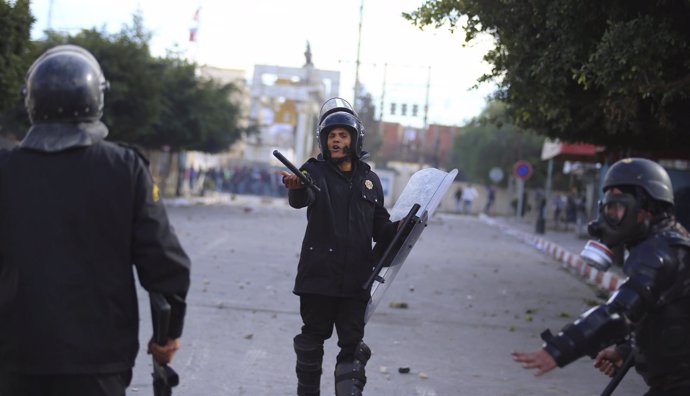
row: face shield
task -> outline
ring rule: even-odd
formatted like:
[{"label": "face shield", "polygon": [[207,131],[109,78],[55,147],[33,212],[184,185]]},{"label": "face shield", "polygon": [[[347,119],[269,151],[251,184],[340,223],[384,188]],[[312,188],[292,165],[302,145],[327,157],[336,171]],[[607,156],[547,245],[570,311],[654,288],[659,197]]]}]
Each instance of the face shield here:
[{"label": "face shield", "polygon": [[[618,227],[625,223],[631,223],[629,218],[625,218],[632,216],[636,217],[637,207],[637,198],[631,194],[625,193],[613,193],[610,189],[605,195],[603,201],[600,202],[600,212],[603,216],[605,221],[612,227]],[[634,222],[638,222],[635,217]]]},{"label": "face shield", "polygon": [[329,99],[322,105],[319,115],[319,124],[324,120],[326,116],[335,112],[342,111],[352,114],[356,116],[356,113],[350,103],[343,99],[338,97],[333,98]]},{"label": "face shield", "polygon": [[633,193],[623,192],[618,189],[610,189],[605,194],[603,200],[599,202],[599,217],[588,225],[588,231],[590,235],[598,239],[598,241],[589,241],[581,253],[581,257],[590,265],[604,271],[609,268],[614,258],[612,250],[622,245],[633,243],[645,237],[649,230],[649,221],[638,221],[638,215],[641,209],[640,200]]}]

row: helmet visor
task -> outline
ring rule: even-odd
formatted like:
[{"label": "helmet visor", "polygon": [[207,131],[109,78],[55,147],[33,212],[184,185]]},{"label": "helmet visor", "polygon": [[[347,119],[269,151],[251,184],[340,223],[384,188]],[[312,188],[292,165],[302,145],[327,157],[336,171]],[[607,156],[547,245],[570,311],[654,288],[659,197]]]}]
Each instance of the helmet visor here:
[{"label": "helmet visor", "polygon": [[353,108],[350,103],[343,99],[338,97],[335,97],[328,100],[322,105],[321,110],[319,116],[319,122],[322,122],[326,116],[337,111],[344,111],[354,115],[355,113]]},{"label": "helmet visor", "polygon": [[621,224],[629,212],[631,212],[636,202],[636,199],[633,195],[625,193],[615,193],[608,191],[604,197],[604,199],[601,205],[601,211],[607,223],[612,226],[617,226]]}]

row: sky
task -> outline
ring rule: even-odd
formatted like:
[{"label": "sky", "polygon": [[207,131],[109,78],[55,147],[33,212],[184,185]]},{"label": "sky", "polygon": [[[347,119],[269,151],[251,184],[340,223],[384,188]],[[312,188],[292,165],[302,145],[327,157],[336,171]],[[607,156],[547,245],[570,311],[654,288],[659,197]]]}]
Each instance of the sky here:
[{"label": "sky", "polygon": [[[129,0],[32,0],[30,9],[36,20],[32,30],[32,38],[40,39],[47,28],[76,34],[82,29],[95,27],[115,34],[125,25],[131,25],[132,15],[140,9],[145,26],[152,34],[151,49],[154,56],[164,56],[167,50],[177,49],[199,64],[217,67],[245,70],[249,80],[255,64],[301,67],[305,64],[304,52],[309,41],[314,68],[341,72],[340,96],[352,102],[358,43],[360,48],[359,81],[371,93],[377,106],[384,94],[384,120],[417,127],[423,126],[422,110],[417,117],[401,117],[399,111],[401,105],[424,107],[428,91],[429,112],[427,122],[449,125],[461,125],[479,115],[485,104],[485,99],[495,88],[490,84],[483,84],[477,89],[471,89],[478,77],[491,69],[481,58],[492,45],[489,37],[466,47],[462,47],[464,34],[462,30],[452,34],[446,28],[421,30],[402,18],[401,13],[414,11],[424,0]],[[196,41],[189,42],[190,31],[197,28]],[[396,116],[390,114],[390,103],[397,103]],[[360,8],[363,4],[359,41]],[[198,9],[198,22],[193,18]],[[384,63],[386,69],[384,86]]]}]

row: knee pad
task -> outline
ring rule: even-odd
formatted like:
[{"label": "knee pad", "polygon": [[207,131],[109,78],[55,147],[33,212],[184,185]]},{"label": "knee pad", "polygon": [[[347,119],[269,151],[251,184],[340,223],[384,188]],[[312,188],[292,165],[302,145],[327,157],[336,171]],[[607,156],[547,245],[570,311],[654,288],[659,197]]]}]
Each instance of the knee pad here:
[{"label": "knee pad", "polygon": [[313,372],[317,371],[321,374],[321,368],[324,351],[322,342],[319,342],[299,334],[294,339],[294,347],[297,357],[297,370]]},{"label": "knee pad", "polygon": [[323,341],[319,341],[309,337],[300,334],[295,336],[293,340],[293,344],[295,351],[298,355],[323,355]]},{"label": "knee pad", "polygon": [[300,396],[318,396],[320,393],[320,379],[322,372],[322,363],[324,351],[323,347],[323,343],[299,334],[294,339],[294,348],[297,356],[296,365],[296,371],[298,382],[297,394]]},{"label": "knee pad", "polygon": [[355,350],[354,355],[354,360],[359,361],[363,366],[367,363],[371,356],[371,351],[367,344],[366,344],[362,341],[360,341],[360,342]]},{"label": "knee pad", "polygon": [[365,366],[371,355],[371,350],[362,340],[358,345],[354,353],[353,360],[348,362],[342,362],[336,365],[335,374],[335,384],[336,396],[360,396],[366,383]]}]

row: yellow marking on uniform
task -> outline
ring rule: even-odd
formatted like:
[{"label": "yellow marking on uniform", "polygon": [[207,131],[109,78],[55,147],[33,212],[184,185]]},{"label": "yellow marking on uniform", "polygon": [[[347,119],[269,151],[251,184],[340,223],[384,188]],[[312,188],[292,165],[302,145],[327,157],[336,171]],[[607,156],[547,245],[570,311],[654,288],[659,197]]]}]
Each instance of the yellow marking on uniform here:
[{"label": "yellow marking on uniform", "polygon": [[159,195],[159,187],[154,182],[152,190],[152,197],[154,202],[158,202],[160,198]]}]

